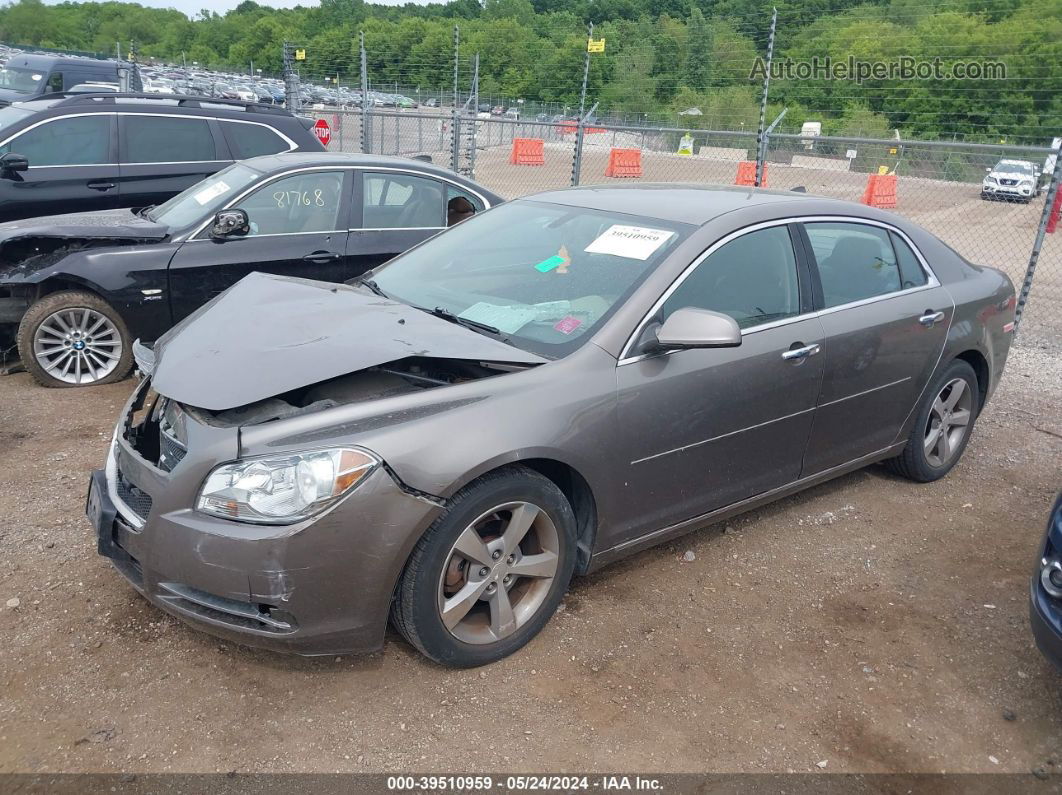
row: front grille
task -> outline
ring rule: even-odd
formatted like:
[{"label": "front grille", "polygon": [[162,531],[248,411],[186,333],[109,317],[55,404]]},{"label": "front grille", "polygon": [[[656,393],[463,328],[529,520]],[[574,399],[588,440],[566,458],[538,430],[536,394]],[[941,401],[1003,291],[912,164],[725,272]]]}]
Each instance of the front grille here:
[{"label": "front grille", "polygon": [[146,521],[152,508],[152,498],[127,480],[123,472],[119,468],[116,472],[116,481],[115,485],[117,496],[128,508],[142,520]]},{"label": "front grille", "polygon": [[1006,186],[1012,186],[1017,184],[1017,179],[1000,179],[1000,184]]},{"label": "front grille", "polygon": [[184,424],[184,413],[179,404],[166,398],[162,398],[159,403],[156,412],[159,437],[159,454],[158,465],[163,471],[170,472],[178,465],[188,451],[185,445],[180,441]]},{"label": "front grille", "polygon": [[188,451],[177,441],[160,428],[160,455],[158,464],[160,469],[167,472],[172,471],[180,462]]}]

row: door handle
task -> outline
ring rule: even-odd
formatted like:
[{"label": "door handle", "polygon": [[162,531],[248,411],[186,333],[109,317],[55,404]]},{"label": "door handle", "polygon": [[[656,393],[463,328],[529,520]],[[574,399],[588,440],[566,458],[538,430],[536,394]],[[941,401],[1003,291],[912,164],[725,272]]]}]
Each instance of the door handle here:
[{"label": "door handle", "polygon": [[935,312],[927,310],[919,319],[919,323],[927,327],[931,327],[936,323],[942,321],[945,317],[945,313],[942,311],[937,311]]},{"label": "door handle", "polygon": [[317,264],[322,264],[338,260],[340,258],[340,254],[334,252],[322,251],[317,251],[305,256],[302,260]]},{"label": "door handle", "polygon": [[91,182],[87,183],[87,187],[94,190],[105,191],[115,188],[116,184],[112,182],[100,182]]},{"label": "door handle", "polygon": [[818,354],[822,348],[817,342],[809,345],[794,349],[788,350],[782,353],[782,359],[788,361],[800,361],[810,356]]}]

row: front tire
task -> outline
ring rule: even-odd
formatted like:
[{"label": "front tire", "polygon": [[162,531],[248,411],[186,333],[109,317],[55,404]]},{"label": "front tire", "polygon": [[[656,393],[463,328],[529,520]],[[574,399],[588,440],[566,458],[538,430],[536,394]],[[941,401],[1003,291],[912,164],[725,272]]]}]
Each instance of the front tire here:
[{"label": "front tire", "polygon": [[913,429],[901,454],[884,462],[892,472],[917,482],[931,482],[944,477],[959,461],[971,436],[980,406],[980,395],[976,373],[966,361],[954,360],[931,384],[919,409]]},{"label": "front tire", "polygon": [[83,291],[61,291],[46,296],[32,305],[22,317],[17,334],[17,345],[22,363],[37,382],[44,387],[63,388],[116,382],[126,377],[132,366],[132,352],[128,331],[121,317],[108,303],[95,294]]},{"label": "front tire", "polygon": [[408,642],[432,660],[446,666],[464,668],[488,664],[512,654],[532,639],[552,616],[566,591],[574,570],[576,545],[575,517],[566,497],[553,482],[533,470],[517,466],[489,473],[458,492],[448,510],[436,520],[417,543],[401,577],[392,607],[392,622]]}]

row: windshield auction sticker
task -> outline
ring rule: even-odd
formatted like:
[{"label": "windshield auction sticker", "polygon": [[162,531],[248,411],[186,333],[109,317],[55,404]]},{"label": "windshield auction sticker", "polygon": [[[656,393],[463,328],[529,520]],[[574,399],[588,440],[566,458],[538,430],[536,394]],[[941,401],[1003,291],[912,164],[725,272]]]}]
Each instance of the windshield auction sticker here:
[{"label": "windshield auction sticker", "polygon": [[670,238],[674,233],[670,231],[635,226],[613,225],[583,250],[587,253],[607,254],[631,259],[646,260]]},{"label": "windshield auction sticker", "polygon": [[535,308],[526,306],[501,306],[483,302],[479,302],[459,313],[457,317],[495,327],[502,333],[512,334],[536,318],[538,313]]},{"label": "windshield auction sticker", "polygon": [[230,188],[224,181],[220,180],[214,184],[194,194],[194,198],[200,205],[204,205],[215,198],[227,192]]}]

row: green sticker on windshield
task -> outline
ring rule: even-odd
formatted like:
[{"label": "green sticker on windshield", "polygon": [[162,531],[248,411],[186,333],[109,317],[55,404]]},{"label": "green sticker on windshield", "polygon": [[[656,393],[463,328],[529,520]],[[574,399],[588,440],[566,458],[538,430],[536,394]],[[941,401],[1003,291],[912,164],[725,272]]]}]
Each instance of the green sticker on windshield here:
[{"label": "green sticker on windshield", "polygon": [[565,258],[558,255],[555,255],[535,265],[535,269],[544,273],[548,272],[556,268],[565,263]]}]

